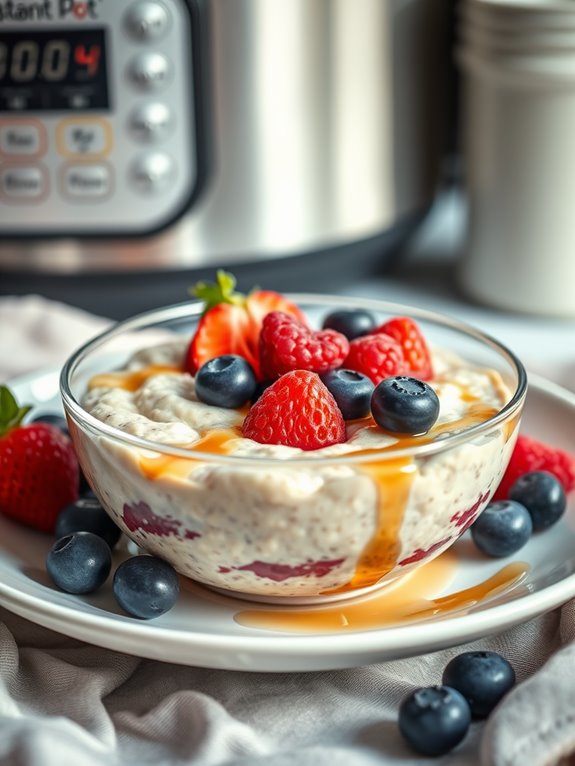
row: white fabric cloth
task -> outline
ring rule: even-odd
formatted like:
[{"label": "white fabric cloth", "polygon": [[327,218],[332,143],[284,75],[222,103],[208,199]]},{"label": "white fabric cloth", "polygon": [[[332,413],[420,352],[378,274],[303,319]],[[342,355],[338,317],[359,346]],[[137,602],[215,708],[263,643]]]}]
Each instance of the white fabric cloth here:
[{"label": "white fabric cloth", "polygon": [[[333,766],[417,765],[430,762],[408,750],[397,730],[397,709],[402,698],[416,686],[439,684],[444,666],[462,647],[405,660],[334,672],[259,674],[183,667],[124,655],[73,640],[37,626],[0,608],[0,763],[27,766],[101,766],[132,765],[177,766],[191,764],[206,766]],[[449,755],[436,759],[434,763],[467,766],[554,766],[575,752],[575,606],[573,602],[504,633],[464,647],[498,650],[516,669],[518,684],[486,722],[475,722],[463,743]],[[0,299],[0,380],[63,360],[73,347],[106,325],[106,321],[34,296]]]}]

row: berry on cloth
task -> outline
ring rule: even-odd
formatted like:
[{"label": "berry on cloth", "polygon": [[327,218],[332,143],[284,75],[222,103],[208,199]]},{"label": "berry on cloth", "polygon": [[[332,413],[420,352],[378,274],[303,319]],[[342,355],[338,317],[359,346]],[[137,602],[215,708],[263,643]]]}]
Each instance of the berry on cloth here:
[{"label": "berry on cloth", "polygon": [[420,435],[426,433],[434,424],[439,416],[440,404],[438,397],[433,388],[423,381],[407,376],[395,376],[386,378],[376,386],[371,398],[371,410],[375,421],[382,429],[396,433],[410,435]]},{"label": "berry on cloth", "polygon": [[545,443],[520,433],[513,451],[510,462],[500,483],[492,499],[507,499],[511,487],[520,476],[533,471],[546,471],[554,475],[561,483],[567,494],[575,488],[575,458],[563,450],[555,448]]},{"label": "berry on cloth", "polygon": [[265,444],[279,444],[306,450],[313,450],[346,441],[346,433],[344,419],[333,396],[322,382],[317,374],[306,370],[297,370],[286,373],[265,390],[250,410],[244,421],[242,430],[243,436]]},{"label": "berry on cloth", "polygon": [[526,507],[518,502],[510,500],[502,500],[489,503],[471,527],[471,535],[474,543],[484,554],[495,558],[508,556],[520,550],[530,539],[533,529],[532,519]]},{"label": "berry on cloth", "polygon": [[442,679],[443,684],[459,691],[467,701],[470,707],[472,715],[477,718],[483,718],[488,716],[503,697],[514,686],[516,678],[513,668],[505,658],[493,651],[468,651],[457,656],[450,661],[445,668]]},{"label": "berry on cloth", "polygon": [[520,477],[510,488],[509,493],[511,500],[522,504],[527,510],[532,520],[534,532],[541,531],[550,527],[558,521],[566,510],[567,502],[565,491],[559,480],[552,474],[546,471],[532,471]]},{"label": "berry on cloth", "polygon": [[322,325],[322,329],[332,329],[346,336],[349,341],[364,335],[373,330],[376,325],[375,317],[369,312],[365,310],[355,309],[342,309],[330,313],[324,319]]},{"label": "berry on cloth", "polygon": [[71,440],[53,425],[41,422],[22,425],[22,421],[30,408],[19,406],[9,389],[5,386],[0,386],[0,514],[44,532],[53,532],[57,516],[63,508],[78,498],[79,468]]},{"label": "berry on cloth", "polygon": [[241,356],[250,364],[256,375],[257,379],[261,380],[259,360],[259,337],[263,318],[272,311],[279,310],[296,318],[305,323],[304,315],[297,306],[278,293],[272,291],[256,290],[246,296],[235,291],[236,280],[230,273],[219,270],[216,283],[199,283],[191,291],[193,295],[205,302],[205,309],[186,352],[185,369],[193,375],[209,360],[223,355],[232,354]]},{"label": "berry on cloth", "polygon": [[311,330],[307,325],[292,316],[280,311],[273,311],[263,318],[260,337],[260,359],[262,374],[268,378],[275,378],[294,370],[305,370],[321,373],[340,367],[349,350],[349,342],[345,336],[331,329],[316,331]]},{"label": "berry on cloth", "polygon": [[382,333],[391,337],[399,343],[402,349],[409,374],[421,380],[428,381],[433,377],[431,354],[426,340],[418,324],[409,317],[394,317],[373,330],[371,334]]},{"label": "berry on cloth", "polygon": [[345,369],[351,369],[366,375],[376,385],[386,378],[391,376],[408,374],[408,370],[400,344],[391,337],[384,334],[373,334],[354,339],[350,344],[349,352],[342,365]]},{"label": "berry on cloth", "polygon": [[471,711],[468,703],[462,694],[455,689],[447,686],[433,686],[415,690],[402,701],[399,711],[399,727],[400,733],[413,750],[422,755],[437,756],[447,753],[460,743],[467,733],[471,722]]}]

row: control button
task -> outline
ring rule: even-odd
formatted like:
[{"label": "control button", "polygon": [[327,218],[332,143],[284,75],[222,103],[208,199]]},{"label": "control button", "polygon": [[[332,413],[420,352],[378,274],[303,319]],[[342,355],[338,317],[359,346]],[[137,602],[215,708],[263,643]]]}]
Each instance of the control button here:
[{"label": "control button", "polygon": [[46,152],[46,139],[44,126],[38,121],[30,122],[26,121],[20,122],[10,122],[4,123],[0,123],[0,154],[11,158],[24,157],[28,158],[33,157],[38,157]]},{"label": "control button", "polygon": [[58,151],[64,156],[73,157],[83,156],[87,157],[102,156],[108,154],[112,145],[112,132],[110,124],[104,120],[78,119],[72,118],[61,121],[58,125],[56,130]]},{"label": "control button", "polygon": [[137,140],[146,143],[153,143],[163,140],[170,132],[173,124],[172,115],[168,107],[164,103],[153,103],[143,104],[135,109],[130,118],[130,128],[133,135]]},{"label": "control button", "polygon": [[166,87],[171,78],[171,65],[167,58],[161,54],[157,53],[142,53],[135,57],[131,63],[129,69],[129,75],[132,82],[140,89],[144,91],[156,91]]},{"label": "control button", "polygon": [[129,35],[135,40],[144,42],[160,40],[167,32],[170,25],[170,17],[167,10],[163,6],[156,2],[140,2],[127,13],[125,20],[125,27]]},{"label": "control button", "polygon": [[47,191],[47,182],[46,175],[42,168],[37,166],[5,166],[0,169],[0,189],[2,196],[11,201],[26,203],[31,203],[39,201]]},{"label": "control button", "polygon": [[153,154],[143,155],[134,162],[131,169],[131,179],[133,184],[137,190],[143,193],[155,193],[163,190],[170,184],[175,175],[175,165],[171,157],[162,153],[155,153]]},{"label": "control button", "polygon": [[69,164],[64,167],[62,175],[62,187],[64,195],[70,199],[79,201],[88,200],[92,201],[107,198],[112,192],[112,169],[107,165],[94,164],[84,165]]}]

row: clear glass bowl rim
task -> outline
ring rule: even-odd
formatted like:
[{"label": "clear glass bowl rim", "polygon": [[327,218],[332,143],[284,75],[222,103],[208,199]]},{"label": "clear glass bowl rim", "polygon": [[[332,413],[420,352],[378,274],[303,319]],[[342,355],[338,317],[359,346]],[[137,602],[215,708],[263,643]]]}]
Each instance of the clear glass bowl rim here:
[{"label": "clear glass bowl rim", "polygon": [[443,452],[489,431],[508,419],[521,409],[526,395],[528,382],[525,368],[517,356],[497,339],[460,320],[438,312],[384,300],[345,296],[308,293],[286,293],[285,297],[306,309],[305,304],[333,309],[362,309],[398,316],[409,316],[416,320],[427,321],[470,337],[495,351],[509,363],[517,375],[517,386],[508,403],[492,417],[483,422],[433,442],[394,449],[371,450],[356,456],[353,452],[335,456],[286,458],[222,455],[169,445],[144,439],[124,432],[99,420],[85,410],[72,393],[70,380],[77,368],[91,353],[111,339],[126,332],[145,329],[148,325],[186,319],[192,321],[201,315],[204,305],[202,301],[189,301],[147,311],[117,323],[80,346],[64,363],[60,376],[60,393],[66,410],[82,429],[85,425],[102,435],[133,447],[179,458],[237,466],[270,466],[288,468],[299,466],[313,467],[369,463],[430,456]]}]

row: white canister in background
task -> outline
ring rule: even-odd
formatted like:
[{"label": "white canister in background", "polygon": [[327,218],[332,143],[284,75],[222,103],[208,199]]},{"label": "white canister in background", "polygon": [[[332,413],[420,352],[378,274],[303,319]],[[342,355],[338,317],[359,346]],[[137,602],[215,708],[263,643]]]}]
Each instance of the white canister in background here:
[{"label": "white canister in background", "polygon": [[460,46],[457,56],[463,75],[463,142],[464,168],[469,217],[460,272],[460,284],[469,295],[483,302],[506,309],[550,316],[575,317],[575,32],[572,50],[559,52],[552,47],[530,55],[528,47],[518,53],[511,44],[508,51],[470,44]]}]

